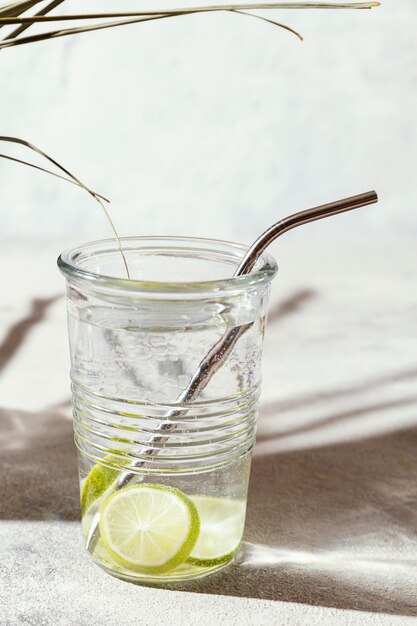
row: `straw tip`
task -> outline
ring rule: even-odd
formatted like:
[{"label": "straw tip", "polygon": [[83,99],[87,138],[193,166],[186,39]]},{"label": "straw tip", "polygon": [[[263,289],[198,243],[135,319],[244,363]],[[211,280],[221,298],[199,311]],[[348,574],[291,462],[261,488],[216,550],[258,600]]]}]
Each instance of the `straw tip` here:
[{"label": "straw tip", "polygon": [[362,199],[366,201],[367,204],[372,204],[377,203],[379,199],[378,196],[377,192],[374,190],[370,190],[370,191],[357,195],[358,199],[362,198]]}]

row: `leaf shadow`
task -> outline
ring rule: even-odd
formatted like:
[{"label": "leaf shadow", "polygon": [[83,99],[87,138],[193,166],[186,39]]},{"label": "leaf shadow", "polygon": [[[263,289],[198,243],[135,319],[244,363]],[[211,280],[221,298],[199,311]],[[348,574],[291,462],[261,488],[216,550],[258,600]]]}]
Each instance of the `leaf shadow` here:
[{"label": "leaf shadow", "polygon": [[[417,600],[415,592],[417,581],[417,462],[415,454],[417,447],[417,427],[347,443],[254,457],[252,466],[244,547],[239,558],[225,570],[208,578],[167,587],[191,592],[237,596],[397,615],[417,616]],[[399,556],[392,546],[393,540],[404,548]]]},{"label": "leaf shadow", "polygon": [[76,449],[73,440],[73,432],[72,421],[65,413],[63,406],[68,402],[62,405],[48,408],[43,411],[35,412],[0,408],[0,463],[3,487],[2,492],[2,503],[0,509],[0,519],[48,520],[53,519],[75,520],[80,518]]},{"label": "leaf shadow", "polygon": [[294,293],[278,303],[270,307],[268,314],[268,325],[271,325],[285,317],[293,315],[303,309],[306,303],[317,297],[317,292],[309,288],[304,288],[294,292]]},{"label": "leaf shadow", "polygon": [[37,298],[32,301],[29,313],[10,327],[0,345],[0,372],[9,364],[18,352],[30,332],[35,325],[40,323],[46,319],[46,314],[51,305],[61,298],[60,294],[47,298]]},{"label": "leaf shadow", "polygon": [[[26,411],[14,408],[0,408],[0,469],[2,477],[2,499],[0,509],[0,519],[14,519],[37,520],[60,519],[74,520],[80,518],[77,472],[76,452],[73,442],[73,433],[72,424],[65,411],[71,402],[66,401],[37,412]],[[49,308],[63,296],[59,294],[45,298],[35,298],[30,304],[28,313],[21,319],[11,325],[0,345],[0,372],[10,365],[21,349],[34,327],[45,321]]]}]

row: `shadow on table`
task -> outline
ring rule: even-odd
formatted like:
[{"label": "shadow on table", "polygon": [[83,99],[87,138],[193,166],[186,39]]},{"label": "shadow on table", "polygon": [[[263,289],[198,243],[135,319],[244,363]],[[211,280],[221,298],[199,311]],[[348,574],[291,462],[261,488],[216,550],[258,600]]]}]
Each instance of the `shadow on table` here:
[{"label": "shadow on table", "polygon": [[[319,606],[417,616],[416,586],[417,578],[417,427],[358,441],[254,457],[252,469],[244,549],[238,560],[225,571],[204,580],[166,587],[175,590],[302,603]],[[15,431],[30,429],[30,443],[18,449],[5,445],[4,430],[0,431],[3,477],[2,518],[39,520],[52,519],[74,520],[79,518],[78,484],[71,422],[58,407],[37,415],[6,412]],[[0,412],[0,424],[4,424],[5,415]]]},{"label": "shadow on table", "polygon": [[[267,444],[267,454],[255,456],[252,469],[244,550],[238,560],[225,571],[204,580],[167,587],[187,591],[303,603],[312,605],[417,616],[417,428],[409,428],[357,440],[287,451],[282,448],[282,437],[319,429],[342,420],[361,418],[385,408],[405,405],[400,398],[397,403],[392,401],[360,406],[351,411],[318,418],[314,423],[293,427],[286,432],[259,435],[261,450]],[[44,520],[49,519],[79,519],[79,503],[76,455],[71,422],[66,413],[68,402],[37,412],[0,408],[0,460],[2,476],[2,493],[0,516],[4,519]],[[274,420],[287,411],[331,399],[417,378],[417,368],[373,379],[352,387],[308,394],[284,401],[271,403],[263,408],[263,417]],[[27,323],[23,320],[11,329],[0,351],[4,367],[15,354],[32,325],[42,320],[46,309],[55,299],[50,299],[33,304]],[[275,320],[295,311],[313,295],[306,291],[294,295],[275,311]],[[412,397],[407,399],[408,410],[417,407],[417,400]]]},{"label": "shadow on table", "polygon": [[[60,404],[48,407],[41,411],[34,412],[13,408],[0,408],[0,468],[2,484],[0,511],[0,519],[14,519],[37,520],[60,519],[73,520],[79,518],[79,501],[76,453],[73,441],[72,424],[66,413],[70,403],[66,401]],[[11,366],[33,328],[46,321],[49,308],[59,300],[62,295],[55,295],[47,298],[36,298],[29,305],[27,314],[10,326],[0,346],[0,371]],[[20,398],[16,393],[16,404]]]},{"label": "shadow on table", "polygon": [[244,549],[238,560],[225,571],[202,580],[169,587],[192,592],[229,595],[299,603],[344,609],[417,616],[417,427],[354,441],[309,449],[255,456],[252,468]]},{"label": "shadow on table", "polygon": [[74,445],[72,422],[65,413],[66,403],[34,413],[10,409],[0,409],[0,464],[2,479],[2,496],[0,508],[0,519],[48,520],[53,519],[75,520],[80,517],[80,513],[76,450]]},{"label": "shadow on table", "polygon": [[22,319],[18,320],[8,328],[7,332],[0,345],[0,372],[7,366],[8,366],[19,351],[28,335],[34,326],[45,321],[47,312],[50,307],[62,297],[59,293],[51,297],[45,298],[36,298],[31,302],[29,311]]}]

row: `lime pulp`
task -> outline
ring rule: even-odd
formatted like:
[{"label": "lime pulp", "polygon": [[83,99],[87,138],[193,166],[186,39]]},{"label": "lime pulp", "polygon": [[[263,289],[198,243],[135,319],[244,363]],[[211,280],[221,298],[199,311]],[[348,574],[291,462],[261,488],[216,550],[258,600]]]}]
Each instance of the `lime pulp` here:
[{"label": "lime pulp", "polygon": [[160,574],[168,572],[187,560],[198,538],[200,526],[200,521],[196,506],[183,492],[175,488],[152,484],[144,484],[116,492],[103,504],[100,517],[100,536],[110,556],[119,564],[132,571],[148,574]]},{"label": "lime pulp", "polygon": [[231,559],[236,553],[239,547],[244,528],[246,504],[244,500],[195,495],[189,497],[197,508],[200,519],[200,531],[199,536],[187,562],[191,564],[206,567],[218,565]]}]

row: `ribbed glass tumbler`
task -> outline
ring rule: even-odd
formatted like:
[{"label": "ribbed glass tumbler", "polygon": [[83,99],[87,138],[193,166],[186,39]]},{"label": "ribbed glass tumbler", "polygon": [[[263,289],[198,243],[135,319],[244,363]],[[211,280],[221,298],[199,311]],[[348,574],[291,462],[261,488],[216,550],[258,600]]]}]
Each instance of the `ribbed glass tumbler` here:
[{"label": "ribbed glass tumbler", "polygon": [[[261,375],[261,359],[270,283],[277,270],[274,259],[264,253],[250,274],[232,278],[247,248],[240,245],[207,239],[139,237],[121,239],[131,276],[127,280],[121,256],[114,239],[89,243],[62,254],[57,262],[67,281],[67,295],[75,440],[79,453],[79,467],[83,528],[92,558],[109,573],[134,582],[164,583],[203,577],[226,566],[238,552],[243,533],[251,455],[254,446]],[[205,358],[230,330],[239,331],[239,338],[193,399],[184,402],[184,393]]]}]

